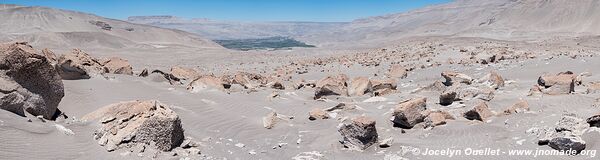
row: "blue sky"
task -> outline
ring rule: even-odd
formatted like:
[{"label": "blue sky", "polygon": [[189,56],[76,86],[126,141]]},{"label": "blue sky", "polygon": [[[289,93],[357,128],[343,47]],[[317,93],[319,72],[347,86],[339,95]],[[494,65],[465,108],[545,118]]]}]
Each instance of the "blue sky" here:
[{"label": "blue sky", "polygon": [[0,0],[0,3],[16,4],[30,6],[42,6],[86,12],[106,17],[118,19],[125,19],[129,16],[146,15],[172,15],[187,18],[204,18],[224,20],[251,21],[309,21],[332,22],[344,22],[359,18],[402,12],[434,4],[449,2],[451,0],[176,0],[93,0]]}]

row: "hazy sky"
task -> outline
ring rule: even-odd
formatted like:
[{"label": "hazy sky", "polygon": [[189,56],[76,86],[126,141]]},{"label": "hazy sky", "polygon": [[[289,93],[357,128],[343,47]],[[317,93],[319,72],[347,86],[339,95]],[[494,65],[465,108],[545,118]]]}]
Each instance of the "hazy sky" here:
[{"label": "hazy sky", "polygon": [[259,21],[326,21],[333,22],[350,21],[357,18],[367,17],[407,11],[413,9],[429,5],[448,2],[451,0],[169,0],[55,0],[0,0],[0,3],[16,4],[30,6],[42,6],[86,12],[95,14],[106,17],[120,19],[125,19],[129,16],[148,15],[171,15],[188,18],[204,18],[224,20]]}]

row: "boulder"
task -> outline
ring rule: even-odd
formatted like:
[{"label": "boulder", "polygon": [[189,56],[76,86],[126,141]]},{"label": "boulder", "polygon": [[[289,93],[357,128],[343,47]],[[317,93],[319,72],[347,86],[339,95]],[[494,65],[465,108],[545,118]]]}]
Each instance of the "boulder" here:
[{"label": "boulder", "polygon": [[568,131],[576,135],[582,135],[590,126],[587,122],[587,121],[581,118],[580,118],[573,114],[564,114],[566,115],[562,115],[560,120],[556,123],[555,128],[554,128],[557,132]]},{"label": "boulder", "polygon": [[388,72],[387,76],[391,78],[395,78],[402,79],[407,77],[407,69],[400,65],[392,65],[388,71]]},{"label": "boulder", "polygon": [[312,120],[323,119],[328,119],[329,117],[328,113],[323,110],[324,109],[315,108],[313,109],[309,112],[309,120],[314,121]]},{"label": "boulder", "polygon": [[23,116],[25,111],[35,116],[41,116],[47,119],[55,119],[55,115],[59,112],[57,108],[64,95],[64,90],[61,78],[56,70],[43,55],[36,54],[34,49],[25,43],[12,43],[14,44],[0,45],[0,109],[4,109]]},{"label": "boulder", "polygon": [[579,153],[586,148],[586,143],[581,137],[573,135],[574,134],[567,134],[564,136],[560,137],[556,137],[550,140],[548,144],[550,147],[556,150],[565,151],[575,151],[577,152],[573,154],[575,154]]},{"label": "boulder", "polygon": [[201,77],[196,79],[190,82],[187,86],[187,90],[193,93],[196,93],[202,91],[214,90],[221,91],[225,91],[226,84],[224,84],[224,83],[221,79],[214,76],[203,76]]},{"label": "boulder", "polygon": [[537,82],[540,87],[541,92],[545,94],[553,95],[562,94],[568,94],[574,92],[575,82],[577,76],[568,70],[567,72],[562,72],[558,74],[554,75],[546,74],[539,77]]},{"label": "boulder", "polygon": [[102,62],[102,65],[106,68],[108,72],[106,73],[118,74],[133,75],[133,71],[132,67],[127,60],[117,57],[112,57]]},{"label": "boulder", "polygon": [[340,141],[345,147],[356,150],[364,150],[377,143],[378,141],[378,134],[376,128],[376,121],[369,117],[361,116],[359,117],[353,118],[351,122],[343,124],[338,130],[341,135],[343,139]]},{"label": "boulder", "polygon": [[281,121],[292,118],[294,117],[290,117],[283,115],[281,115],[273,111],[269,113],[264,117],[262,118],[263,126],[263,127],[267,129],[271,129],[275,127],[275,125]]},{"label": "boulder", "polygon": [[99,61],[81,50],[77,49],[74,49],[71,54],[64,54],[60,56],[57,61],[56,68],[62,79],[68,80],[85,79],[89,79],[91,76],[100,75],[108,72],[108,69],[103,66]]},{"label": "boulder", "polygon": [[149,100],[145,101],[132,101],[113,104],[106,106],[84,116],[81,120],[90,121],[97,121],[100,126],[94,133],[94,137],[100,145],[104,146],[109,151],[113,151],[122,148],[130,148],[139,144],[151,146],[163,151],[169,151],[174,148],[180,146],[184,139],[184,131],[181,125],[181,121],[176,113],[167,106],[155,100]]},{"label": "boulder", "polygon": [[474,79],[469,76],[465,74],[452,71],[445,71],[441,73],[441,75],[445,80],[444,84],[447,86],[451,86],[456,83],[463,83],[468,85],[472,83],[473,80]]},{"label": "boulder", "polygon": [[183,80],[192,80],[196,79],[200,77],[200,75],[195,69],[183,67],[177,66],[173,66],[175,67],[171,67],[170,71],[171,75],[172,75],[177,78]]},{"label": "boulder", "polygon": [[468,111],[463,114],[464,117],[469,120],[473,120],[486,121],[486,120],[494,115],[492,111],[490,110],[489,109],[488,104],[485,102],[480,102],[472,109]]},{"label": "boulder", "polygon": [[340,74],[341,75],[333,76],[329,76],[322,79],[317,82],[316,85],[315,90],[316,88],[314,99],[318,99],[324,96],[333,95],[346,96],[348,95],[347,90],[347,76]]},{"label": "boulder", "polygon": [[392,123],[393,121],[394,126],[404,128],[411,128],[415,125],[423,121],[425,117],[426,116],[422,113],[427,109],[426,106],[426,98],[416,98],[403,102],[396,106],[393,112],[393,116],[391,119]]},{"label": "boulder", "polygon": [[528,102],[524,100],[521,100],[506,109],[504,112],[507,115],[515,113],[522,113],[530,110]]},{"label": "boulder", "polygon": [[357,77],[353,79],[352,79],[349,87],[348,88],[348,94],[351,96],[361,96],[372,91],[372,85],[370,81],[367,77]]}]

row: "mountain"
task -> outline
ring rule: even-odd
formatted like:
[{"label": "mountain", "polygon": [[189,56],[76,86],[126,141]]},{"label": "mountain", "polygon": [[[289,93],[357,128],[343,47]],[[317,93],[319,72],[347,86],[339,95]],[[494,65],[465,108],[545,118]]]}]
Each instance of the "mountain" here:
[{"label": "mountain", "polygon": [[250,39],[276,37],[292,37],[298,39],[308,39],[314,36],[324,33],[329,33],[333,32],[339,28],[344,26],[349,23],[341,22],[246,22],[224,21],[205,19],[188,19],[172,16],[134,16],[128,18],[128,22],[151,25],[154,26],[168,28],[177,29],[194,33],[210,39],[217,40],[246,39]]},{"label": "mountain", "polygon": [[198,48],[222,48],[222,47],[208,39],[187,32],[171,29],[166,29],[145,25],[135,24],[124,21],[106,18],[86,13],[42,7],[29,7],[13,5],[6,5],[0,4],[0,34],[0,41],[26,41],[35,46],[50,48],[73,48],[96,49],[149,48],[160,46],[180,46]]},{"label": "mountain", "polygon": [[579,0],[575,1],[569,0],[456,0],[449,3],[431,6],[403,13],[358,19],[331,34],[321,36],[318,40],[325,43],[340,42],[379,43],[397,40],[408,37],[421,36],[446,36],[469,37],[479,37],[508,40],[524,39],[528,40],[550,38],[558,36],[583,36],[600,34],[600,7],[600,0]]}]

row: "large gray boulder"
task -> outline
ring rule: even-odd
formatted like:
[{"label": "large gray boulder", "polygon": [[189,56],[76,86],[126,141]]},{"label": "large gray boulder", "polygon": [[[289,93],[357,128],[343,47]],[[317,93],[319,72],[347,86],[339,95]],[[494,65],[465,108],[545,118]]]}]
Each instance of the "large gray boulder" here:
[{"label": "large gray boulder", "polygon": [[64,95],[64,90],[61,78],[57,72],[43,55],[36,54],[34,49],[25,43],[8,44],[0,45],[0,108],[9,111],[25,117],[25,111],[36,116],[42,116],[47,119],[54,119],[59,104]]},{"label": "large gray boulder", "polygon": [[345,147],[356,150],[364,150],[377,143],[378,141],[378,134],[376,128],[376,121],[371,118],[363,116],[354,118],[350,123],[343,124],[338,131],[341,135],[343,139],[341,142]]},{"label": "large gray boulder", "polygon": [[168,107],[155,100],[149,100],[147,101],[135,101],[123,102],[110,105],[104,107],[86,115],[81,119],[87,121],[97,121],[100,126],[94,133],[94,137],[100,145],[104,146],[109,151],[113,151],[122,148],[129,148],[140,144],[150,146],[163,151],[169,151],[174,148],[180,146],[184,139],[184,131],[181,124],[181,121],[176,113]]}]

